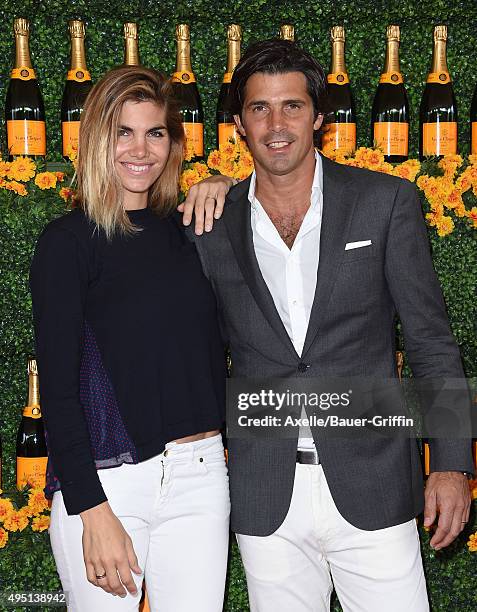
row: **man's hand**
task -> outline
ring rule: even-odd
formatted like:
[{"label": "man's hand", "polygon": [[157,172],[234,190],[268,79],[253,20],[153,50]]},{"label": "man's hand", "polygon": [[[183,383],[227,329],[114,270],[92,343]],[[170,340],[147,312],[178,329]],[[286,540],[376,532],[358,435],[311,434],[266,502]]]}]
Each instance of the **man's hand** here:
[{"label": "man's hand", "polygon": [[142,573],[135,554],[131,538],[124,529],[123,525],[112,511],[108,502],[104,502],[79,514],[83,522],[83,553],[86,570],[87,578],[90,583],[101,588],[108,593],[125,597],[127,593],[124,587],[133,595],[137,595],[137,588],[131,573],[131,569],[138,575]]},{"label": "man's hand", "polygon": [[187,196],[184,202],[177,207],[178,211],[183,213],[183,224],[187,226],[191,223],[193,212],[195,216],[195,234],[200,235],[203,233],[205,225],[205,232],[211,231],[214,219],[219,219],[222,214],[226,195],[235,181],[228,177],[220,175],[216,175],[206,179],[194,185],[190,188]]},{"label": "man's hand", "polygon": [[463,529],[469,518],[471,499],[467,477],[459,472],[450,471],[446,472],[434,472],[429,475],[425,490],[424,527],[429,527],[435,522],[437,512],[439,514],[438,525],[436,530],[429,543],[435,550],[439,550],[449,545],[459,534]]}]

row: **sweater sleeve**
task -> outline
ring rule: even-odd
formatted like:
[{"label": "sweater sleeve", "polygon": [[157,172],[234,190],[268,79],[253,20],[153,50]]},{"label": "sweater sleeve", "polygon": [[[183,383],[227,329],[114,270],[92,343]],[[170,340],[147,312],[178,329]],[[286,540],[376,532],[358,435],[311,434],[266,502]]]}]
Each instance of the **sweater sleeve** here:
[{"label": "sweater sleeve", "polygon": [[80,367],[83,339],[84,316],[88,283],[88,251],[71,230],[50,224],[39,238],[30,270],[30,286],[32,297],[36,351],[39,373],[41,403],[48,439],[48,449],[55,473],[59,479],[66,509],[69,514],[78,514],[105,501],[106,497],[99,479],[92,453],[87,423],[80,401]]}]

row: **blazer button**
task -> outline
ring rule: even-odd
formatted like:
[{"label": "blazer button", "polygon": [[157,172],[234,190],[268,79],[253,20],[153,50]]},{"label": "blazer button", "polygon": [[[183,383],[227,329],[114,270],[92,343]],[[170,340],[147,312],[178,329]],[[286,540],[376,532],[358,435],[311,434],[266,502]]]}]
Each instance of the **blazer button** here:
[{"label": "blazer button", "polygon": [[310,365],[303,362],[300,362],[297,368],[300,373],[302,373],[306,372]]}]

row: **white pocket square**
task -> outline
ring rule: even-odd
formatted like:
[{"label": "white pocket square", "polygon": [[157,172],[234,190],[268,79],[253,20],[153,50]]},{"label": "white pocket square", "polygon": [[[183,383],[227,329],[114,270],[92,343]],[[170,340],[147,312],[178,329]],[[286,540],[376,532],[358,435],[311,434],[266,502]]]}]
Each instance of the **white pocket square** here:
[{"label": "white pocket square", "polygon": [[364,241],[351,242],[346,244],[345,249],[345,250],[349,250],[364,247],[369,246],[373,243],[372,242],[371,240],[362,240]]}]

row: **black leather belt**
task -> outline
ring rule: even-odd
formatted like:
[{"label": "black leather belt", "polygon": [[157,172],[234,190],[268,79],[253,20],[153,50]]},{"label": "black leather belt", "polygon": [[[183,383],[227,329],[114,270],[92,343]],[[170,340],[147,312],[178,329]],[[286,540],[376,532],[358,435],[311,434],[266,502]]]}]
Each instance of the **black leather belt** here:
[{"label": "black leather belt", "polygon": [[296,462],[302,464],[316,465],[320,464],[320,460],[316,451],[314,450],[297,450]]}]

